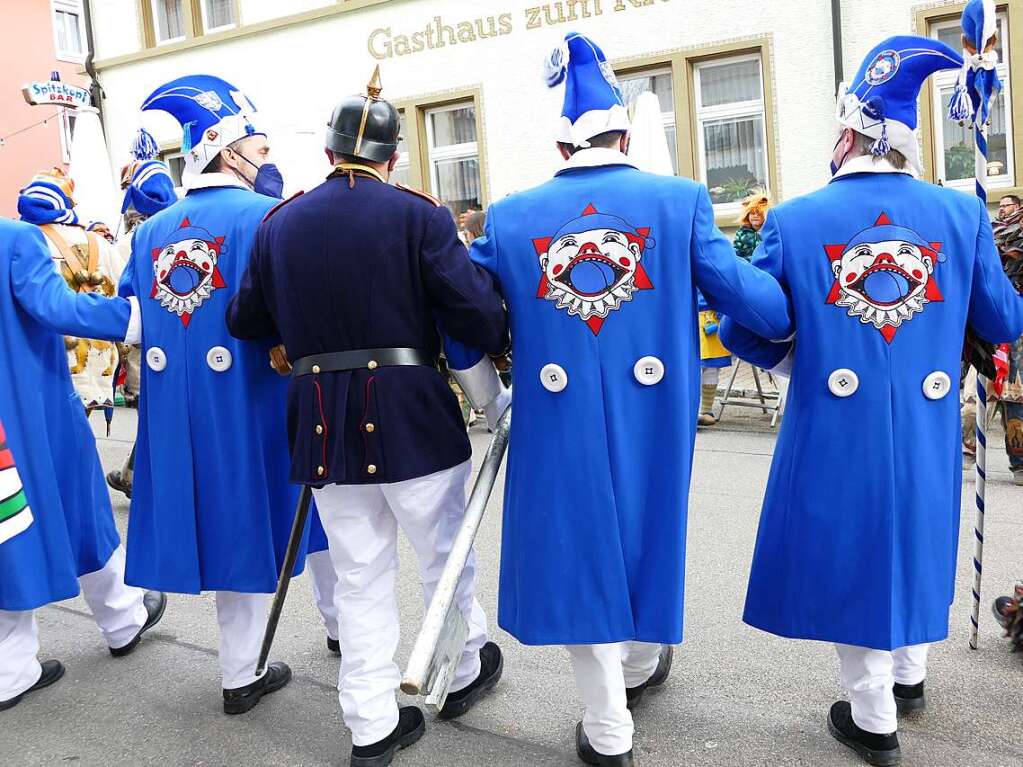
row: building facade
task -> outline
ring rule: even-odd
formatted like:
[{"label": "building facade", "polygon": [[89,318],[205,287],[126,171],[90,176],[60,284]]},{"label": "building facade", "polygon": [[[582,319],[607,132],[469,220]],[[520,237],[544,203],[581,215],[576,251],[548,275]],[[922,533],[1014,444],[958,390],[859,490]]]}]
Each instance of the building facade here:
[{"label": "building facade", "polygon": [[[560,162],[552,140],[562,95],[543,86],[541,61],[569,30],[589,34],[604,47],[630,101],[647,89],[658,95],[677,173],[707,182],[722,227],[733,224],[741,198],[762,187],[777,201],[810,191],[829,180],[828,164],[835,139],[836,59],[851,78],[865,54],[885,35],[912,33],[934,35],[960,49],[957,20],[964,3],[903,0],[767,0],[758,4],[733,0],[377,0],[90,0],[98,69],[106,97],[104,113],[113,163],[122,161],[140,124],[153,131],[172,166],[179,167],[180,129],[164,115],[137,113],[142,100],[160,83],[188,73],[214,73],[241,87],[257,106],[290,191],[313,186],[330,170],[322,150],[325,124],[335,103],[348,94],[362,92],[375,65],[381,65],[385,97],[399,105],[405,120],[398,177],[441,198],[455,212],[481,204],[548,179]],[[1023,0],[1000,3],[1002,76],[1007,85],[995,111],[991,141],[991,186],[1007,192],[1023,185],[1023,98],[1013,99],[1013,73],[1023,71]],[[928,179],[972,191],[973,149],[970,133],[943,119],[956,73],[948,73],[922,99],[921,137]]]},{"label": "building facade", "polygon": [[25,83],[50,80],[51,72],[59,72],[63,82],[88,88],[88,78],[79,73],[87,52],[85,24],[81,0],[20,0],[4,4],[3,25],[4,64],[0,69],[0,216],[15,217],[18,192],[39,170],[54,166],[68,167],[74,113],[46,105],[30,106],[20,91]]}]

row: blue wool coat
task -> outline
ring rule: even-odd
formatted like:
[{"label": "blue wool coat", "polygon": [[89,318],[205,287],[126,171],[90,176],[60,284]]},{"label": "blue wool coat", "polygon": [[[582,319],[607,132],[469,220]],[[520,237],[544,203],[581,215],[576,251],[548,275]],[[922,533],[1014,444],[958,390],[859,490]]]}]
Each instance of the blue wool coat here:
[{"label": "blue wool coat", "polygon": [[38,227],[0,218],[0,416],[35,520],[31,527],[0,545],[0,610],[25,611],[78,595],[78,577],[103,568],[119,541],[92,431],[70,378],[63,335],[122,341],[127,331],[130,312],[127,300],[72,293],[53,267],[47,243]]},{"label": "blue wool coat", "polygon": [[752,626],[786,637],[827,641],[885,650],[945,639],[954,587],[962,485],[958,388],[962,342],[968,322],[984,338],[998,343],[1013,340],[1023,332],[1023,303],[1003,273],[993,241],[987,210],[976,198],[895,173],[864,172],[842,175],[825,188],[771,210],[754,263],[777,277],[791,297],[796,325],[795,343],[767,344],[729,317],[722,325],[723,340],[735,354],[770,368],[791,352],[792,381],[764,502],[743,619]]},{"label": "blue wool coat", "polygon": [[[775,280],[736,257],[729,241],[717,230],[707,188],[688,180],[641,173],[614,151],[593,149],[578,153],[571,164],[545,185],[498,202],[488,210],[485,237],[475,242],[470,255],[496,278],[509,309],[513,347],[513,410],[504,509],[499,608],[499,625],[525,644],[594,644],[634,640],[677,644],[682,638],[687,506],[700,385],[696,290],[700,289],[712,307],[736,313],[770,338],[788,336],[788,302]],[[568,384],[560,391],[550,377],[550,364],[559,365]],[[456,355],[455,368],[469,368],[479,355]],[[648,374],[660,365],[664,372],[658,382]]]},{"label": "blue wool coat", "polygon": [[[268,352],[274,341],[253,343],[234,340],[224,324],[229,298],[238,290],[259,223],[278,201],[238,187],[219,186],[191,190],[184,199],[146,221],[134,235],[131,258],[122,281],[122,289],[141,298],[143,322],[143,365],[133,497],[128,533],[126,581],[130,584],[179,593],[221,590],[267,594],[275,589],[295,510],[298,489],[288,483],[288,453],[285,411],[287,380],[270,369]],[[304,550],[296,570],[304,566]]]}]

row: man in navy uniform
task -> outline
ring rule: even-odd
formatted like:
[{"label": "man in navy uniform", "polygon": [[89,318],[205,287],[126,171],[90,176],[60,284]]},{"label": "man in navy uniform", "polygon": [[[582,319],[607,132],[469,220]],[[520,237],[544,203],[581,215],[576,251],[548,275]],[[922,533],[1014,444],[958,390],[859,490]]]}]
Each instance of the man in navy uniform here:
[{"label": "man in navy uniform", "polygon": [[[421,710],[412,706],[398,710],[395,694],[401,678],[394,657],[400,635],[395,594],[397,530],[400,524],[417,552],[426,601],[431,598],[463,515],[471,451],[456,397],[436,366],[440,349],[438,323],[454,338],[493,354],[504,352],[508,340],[506,310],[490,276],[470,262],[449,211],[428,195],[386,183],[398,159],[399,113],[380,97],[379,72],[364,96],[349,97],[335,110],[327,132],[327,155],[335,168],[323,185],[282,205],[261,225],[243,285],[227,311],[230,331],[241,339],[280,338],[294,363],[288,406],[293,482],[312,486],[339,579],[336,600],[341,615],[339,696],[345,722],[352,732],[352,766],[367,767],[390,764],[396,751],[415,742],[426,729]],[[500,648],[487,641],[486,617],[474,598],[475,574],[471,560],[458,587],[457,601],[470,627],[469,639],[441,718],[453,718],[466,712],[502,675]]]}]

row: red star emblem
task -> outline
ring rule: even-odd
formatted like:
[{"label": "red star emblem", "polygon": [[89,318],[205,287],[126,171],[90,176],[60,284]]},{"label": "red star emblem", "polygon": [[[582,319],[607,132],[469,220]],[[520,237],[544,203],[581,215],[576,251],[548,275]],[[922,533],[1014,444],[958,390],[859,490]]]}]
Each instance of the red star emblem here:
[{"label": "red star emblem", "polygon": [[[924,300],[920,303],[943,302],[944,298],[937,284],[932,268],[928,274],[924,275],[923,270],[908,276],[921,280],[926,277],[924,290],[919,294]],[[913,311],[906,310],[897,320],[878,320],[873,322],[887,343],[892,343],[902,321],[912,319]],[[837,274],[826,300],[827,304],[849,306],[842,283],[842,274]],[[840,262],[849,249],[849,243],[823,245],[834,272],[836,263]],[[930,258],[932,266],[937,264],[942,246],[940,242],[929,241],[929,248],[917,244],[922,255]],[[882,268],[878,261],[885,261],[884,265],[898,270],[890,254],[882,253],[877,256],[873,269]],[[898,313],[904,302],[892,301],[881,307],[881,312]],[[891,220],[883,211],[875,222],[874,227],[894,226]],[[844,280],[853,285],[862,275],[856,273],[846,274]],[[871,307],[868,302],[862,302],[869,313],[878,307]],[[860,315],[866,323],[868,318]]]}]

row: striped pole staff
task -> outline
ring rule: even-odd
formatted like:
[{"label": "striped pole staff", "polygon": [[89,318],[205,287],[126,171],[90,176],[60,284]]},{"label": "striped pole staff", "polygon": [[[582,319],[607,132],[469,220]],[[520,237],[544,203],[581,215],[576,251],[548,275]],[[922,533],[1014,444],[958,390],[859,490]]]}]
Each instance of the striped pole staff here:
[{"label": "striped pole staff", "polygon": [[[997,36],[997,15],[994,0],[970,0],[963,11],[962,32],[964,66],[950,103],[949,118],[964,125],[972,121],[975,140],[975,183],[977,196],[987,205],[988,151],[988,128],[991,105],[1001,86],[996,70],[998,55],[996,50]],[[975,651],[978,647],[979,624],[983,560],[986,486],[987,406],[987,380],[978,373],[976,411],[976,504],[973,597],[969,645]]]}]

